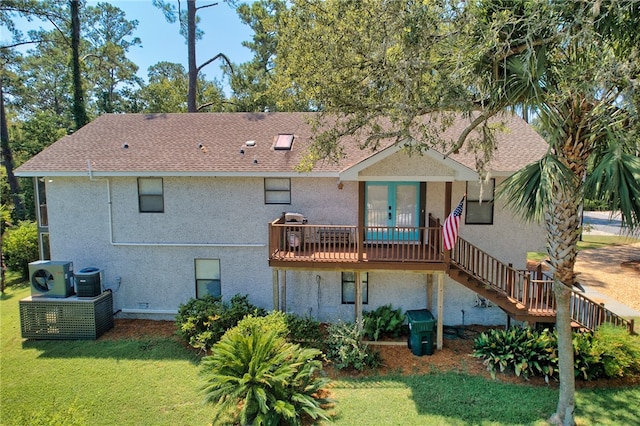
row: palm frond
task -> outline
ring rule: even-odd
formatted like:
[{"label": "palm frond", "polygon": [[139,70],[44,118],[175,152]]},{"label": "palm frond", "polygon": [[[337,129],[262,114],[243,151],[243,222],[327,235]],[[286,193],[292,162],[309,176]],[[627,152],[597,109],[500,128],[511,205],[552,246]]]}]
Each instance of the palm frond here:
[{"label": "palm frond", "polygon": [[572,172],[553,155],[548,154],[539,161],[526,166],[509,177],[498,186],[496,193],[497,197],[503,199],[506,205],[526,221],[533,222],[538,222],[542,220],[545,208],[552,204],[552,191],[559,186],[567,188],[575,178]]},{"label": "palm frond", "polygon": [[620,144],[611,144],[608,151],[601,158],[585,182],[585,191],[588,198],[604,201],[612,211],[620,211],[622,216],[622,226],[634,229],[640,227],[640,158],[625,152]]}]

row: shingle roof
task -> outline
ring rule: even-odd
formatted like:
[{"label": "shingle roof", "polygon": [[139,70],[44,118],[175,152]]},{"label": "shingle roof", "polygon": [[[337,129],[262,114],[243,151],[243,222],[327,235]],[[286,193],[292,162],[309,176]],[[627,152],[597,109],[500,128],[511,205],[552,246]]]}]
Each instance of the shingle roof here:
[{"label": "shingle roof", "polygon": [[[177,114],[104,114],[75,133],[59,140],[18,168],[15,173],[25,176],[59,174],[86,174],[90,171],[97,174],[128,174],[132,175],[163,174],[263,174],[292,173],[303,157],[312,137],[310,121],[316,115],[312,113],[203,113]],[[546,144],[525,122],[516,117],[509,117],[507,125],[512,131],[498,135],[498,149],[491,169],[499,171],[514,171],[542,156],[546,149]],[[312,171],[336,174],[374,154],[370,150],[359,150],[355,141],[345,140],[347,157],[338,164],[327,161],[319,162]],[[278,134],[295,134],[292,151],[274,150],[273,144]],[[475,163],[472,154],[462,152],[451,157],[473,170]],[[465,123],[461,119],[447,132],[455,136],[462,131]],[[255,141],[255,147],[246,146],[245,141]]]}]

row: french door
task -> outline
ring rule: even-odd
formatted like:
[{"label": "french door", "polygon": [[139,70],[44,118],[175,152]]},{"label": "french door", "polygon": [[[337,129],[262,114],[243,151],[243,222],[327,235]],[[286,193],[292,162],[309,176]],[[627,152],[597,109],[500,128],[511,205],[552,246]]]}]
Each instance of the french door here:
[{"label": "french door", "polygon": [[419,221],[420,196],[419,192],[420,184],[416,182],[367,182],[365,188],[365,226],[367,226],[367,240],[373,241],[377,240],[392,241],[417,241],[419,237],[418,229]]}]

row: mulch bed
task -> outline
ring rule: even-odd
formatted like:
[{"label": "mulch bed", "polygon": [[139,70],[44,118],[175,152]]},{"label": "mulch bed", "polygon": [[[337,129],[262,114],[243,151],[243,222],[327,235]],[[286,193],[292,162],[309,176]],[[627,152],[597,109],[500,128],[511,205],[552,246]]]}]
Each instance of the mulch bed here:
[{"label": "mulch bed", "polygon": [[[445,334],[442,350],[435,350],[433,355],[416,356],[408,349],[405,338],[394,341],[385,339],[381,345],[372,344],[380,352],[383,364],[379,369],[362,372],[351,370],[337,370],[329,364],[324,368],[329,377],[334,379],[347,378],[356,378],[394,374],[405,375],[434,373],[451,371],[490,378],[490,374],[479,359],[472,357],[474,337],[488,328],[471,324],[463,329],[455,329],[453,334]],[[104,340],[141,339],[152,337],[171,337],[181,340],[176,334],[176,324],[172,321],[161,321],[130,319],[116,319],[114,327],[99,338]],[[640,386],[640,376],[620,379],[600,379],[587,382],[576,379],[576,389],[594,388],[609,388],[635,386]],[[559,382],[553,381],[546,383],[543,378],[537,377],[526,380],[511,373],[498,373],[495,379],[501,382],[557,388]]]}]

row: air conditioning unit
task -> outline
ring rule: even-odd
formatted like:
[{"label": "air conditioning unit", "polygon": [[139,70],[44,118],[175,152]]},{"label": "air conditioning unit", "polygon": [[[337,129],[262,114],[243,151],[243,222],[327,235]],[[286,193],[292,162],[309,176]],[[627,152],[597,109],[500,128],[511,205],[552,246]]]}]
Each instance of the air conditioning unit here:
[{"label": "air conditioning unit", "polygon": [[76,295],[80,298],[89,297],[94,297],[99,296],[102,292],[101,286],[103,271],[95,267],[88,267],[80,270],[74,274],[76,291]]},{"label": "air conditioning unit", "polygon": [[37,261],[28,264],[31,287],[31,292],[32,296],[63,298],[69,297],[74,294],[73,272],[73,263],[69,261]]}]

